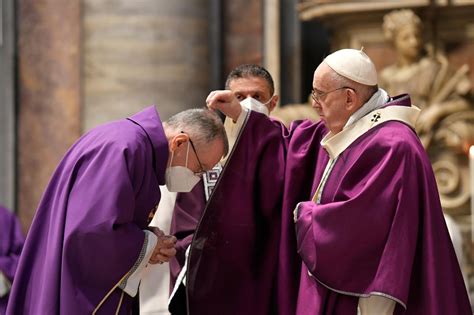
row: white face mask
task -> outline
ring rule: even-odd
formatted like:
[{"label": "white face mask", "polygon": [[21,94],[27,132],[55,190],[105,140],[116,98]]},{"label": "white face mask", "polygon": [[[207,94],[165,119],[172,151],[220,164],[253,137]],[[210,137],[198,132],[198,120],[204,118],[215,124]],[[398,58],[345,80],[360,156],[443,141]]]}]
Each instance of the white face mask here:
[{"label": "white face mask", "polygon": [[194,172],[187,168],[189,151],[189,140],[188,142],[185,166],[171,166],[174,156],[174,150],[171,154],[170,166],[166,169],[165,174],[165,182],[167,187],[170,192],[190,192],[196,184],[200,181],[200,177],[195,175]]},{"label": "white face mask", "polygon": [[247,98],[241,101],[240,104],[245,107],[251,110],[265,114],[267,116],[269,115],[269,111],[266,105],[270,103],[272,99],[272,98],[266,103],[264,104],[254,98],[248,97]]}]

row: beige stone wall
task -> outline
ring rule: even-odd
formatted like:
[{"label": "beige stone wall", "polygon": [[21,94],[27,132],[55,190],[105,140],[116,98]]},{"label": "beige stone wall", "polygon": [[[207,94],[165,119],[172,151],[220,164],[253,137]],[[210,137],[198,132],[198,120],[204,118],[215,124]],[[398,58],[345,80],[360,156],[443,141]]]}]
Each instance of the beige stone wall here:
[{"label": "beige stone wall", "polygon": [[133,0],[102,1],[98,0],[84,0],[83,5],[83,72],[84,94],[82,129],[85,131],[103,122],[125,117],[155,103],[164,119],[175,113],[188,108],[204,106],[204,101],[209,91],[208,28],[209,1],[203,0]]}]

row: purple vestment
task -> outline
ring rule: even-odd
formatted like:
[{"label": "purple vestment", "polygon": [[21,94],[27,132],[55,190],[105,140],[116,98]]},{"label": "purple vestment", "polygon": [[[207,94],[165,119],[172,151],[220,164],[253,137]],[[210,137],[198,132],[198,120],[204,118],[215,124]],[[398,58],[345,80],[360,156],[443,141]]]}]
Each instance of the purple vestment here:
[{"label": "purple vestment", "polygon": [[[327,152],[321,146],[321,140],[328,132],[322,122],[297,122],[281,135],[281,131],[258,114],[252,111],[242,134],[210,200],[206,205],[193,239],[187,277],[188,307],[189,314],[272,314],[356,315],[359,297],[374,294],[386,295],[397,302],[395,314],[472,314],[459,267],[444,221],[431,165],[414,131],[402,122],[390,121],[382,123],[358,138],[339,156],[323,190],[321,204],[317,205],[311,201],[329,159]],[[197,207],[196,199],[204,198],[202,189],[181,205],[182,215],[188,211],[187,223],[198,220],[204,201]],[[282,206],[277,210],[281,194],[281,151],[286,157]],[[386,106],[411,106],[407,95],[393,98]],[[261,197],[268,198],[274,203],[271,213],[257,207]],[[271,150],[260,151],[254,141],[271,141]],[[271,165],[272,171],[264,176],[257,175],[261,165]],[[300,201],[298,222],[293,222],[293,211]],[[190,234],[189,226],[183,226],[184,236]]]},{"label": "purple vestment", "polygon": [[[20,224],[16,216],[7,209],[1,206],[0,207],[0,272],[11,282],[13,282],[24,240],[24,236],[22,232]],[[5,314],[8,299],[8,295],[0,297],[0,314]]]},{"label": "purple vestment", "polygon": [[[388,121],[377,126],[361,136],[339,155],[323,190],[320,205],[310,201],[315,192],[329,158],[327,153],[319,144],[323,124],[302,123],[293,130],[288,149],[284,211],[288,217],[299,202],[296,230],[296,249],[302,259],[296,314],[340,315],[357,314],[358,297],[374,294],[385,296],[397,302],[394,314],[472,314],[462,276],[444,220],[432,168],[427,156],[414,131],[402,122]],[[286,258],[290,263],[280,268],[281,276],[278,283],[283,286],[294,274],[297,262]],[[294,255],[295,245],[293,237],[286,235],[287,243],[281,246],[280,258]],[[410,98],[406,96],[394,99],[389,105],[410,106]],[[295,314],[291,309],[287,314]]]},{"label": "purple vestment", "polygon": [[[188,314],[274,314],[276,310],[274,301],[277,261],[280,228],[281,198],[283,190],[284,150],[280,124],[273,122],[263,114],[252,112],[249,116],[240,139],[237,141],[230,156],[207,203],[202,186],[187,194],[178,194],[172,229],[180,239],[195,232],[188,262],[186,285],[188,304]],[[266,129],[265,135],[253,136],[260,128]],[[172,268],[174,276],[179,268],[176,261]],[[199,224],[194,232],[195,223],[202,212]],[[177,259],[183,264],[183,256],[177,255]]]},{"label": "purple vestment", "polygon": [[160,200],[159,184],[164,184],[164,176],[168,154],[168,143],[158,114],[153,106],[129,118],[97,127],[80,138],[69,150],[55,171],[40,203],[29,231],[13,286],[7,313],[11,315],[22,314],[69,314],[90,314],[111,290],[111,293],[96,314],[114,314],[121,302],[119,314],[126,314],[131,306],[131,297],[125,294],[120,302],[123,291],[118,288],[112,290],[135,265],[143,248],[148,215]]}]

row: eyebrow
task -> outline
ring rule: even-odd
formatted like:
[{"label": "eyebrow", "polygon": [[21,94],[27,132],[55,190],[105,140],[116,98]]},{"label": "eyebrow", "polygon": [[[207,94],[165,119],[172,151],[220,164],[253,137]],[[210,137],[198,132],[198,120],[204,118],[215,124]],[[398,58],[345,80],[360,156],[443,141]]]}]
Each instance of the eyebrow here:
[{"label": "eyebrow", "polygon": [[239,90],[233,91],[234,94],[260,94],[258,95],[263,94],[264,94],[267,92],[256,90],[247,91],[243,90],[245,91]]}]

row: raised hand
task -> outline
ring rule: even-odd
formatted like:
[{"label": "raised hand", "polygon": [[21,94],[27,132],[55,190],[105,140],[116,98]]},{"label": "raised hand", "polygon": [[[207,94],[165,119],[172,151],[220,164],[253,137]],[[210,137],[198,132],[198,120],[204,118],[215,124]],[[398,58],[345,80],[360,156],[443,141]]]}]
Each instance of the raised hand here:
[{"label": "raised hand", "polygon": [[236,121],[241,114],[242,108],[239,101],[235,96],[233,92],[229,90],[215,90],[210,93],[206,99],[206,103],[209,109],[214,110],[220,110],[223,114]]}]

